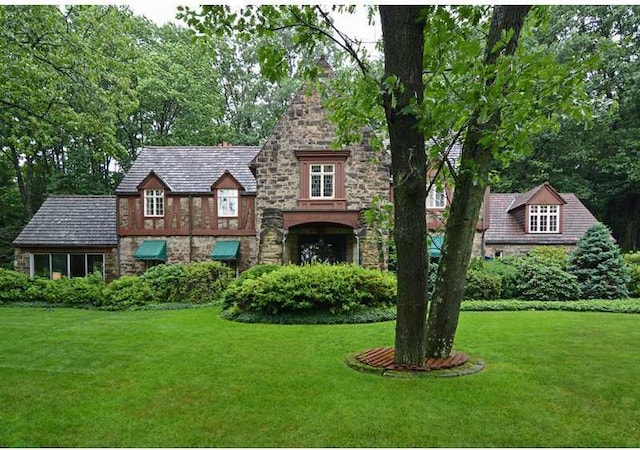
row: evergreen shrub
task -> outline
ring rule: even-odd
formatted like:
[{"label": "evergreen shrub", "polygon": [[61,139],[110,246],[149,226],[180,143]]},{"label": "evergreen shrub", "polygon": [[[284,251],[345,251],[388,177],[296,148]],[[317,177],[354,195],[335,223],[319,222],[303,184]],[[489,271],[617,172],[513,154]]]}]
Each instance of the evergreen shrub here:
[{"label": "evergreen shrub", "polygon": [[13,270],[5,269],[0,268],[0,303],[11,302],[18,302],[27,300],[28,292],[31,282],[31,281],[27,275]]},{"label": "evergreen shrub", "polygon": [[536,246],[529,251],[529,255],[547,263],[557,265],[563,269],[566,269],[568,262],[568,255],[566,251],[563,247],[551,246]]},{"label": "evergreen shrub", "polygon": [[185,272],[184,265],[180,264],[161,264],[152,267],[145,271],[140,277],[150,287],[156,301],[161,302],[178,302],[182,301],[181,285]]},{"label": "evergreen shrub", "polygon": [[484,270],[468,269],[466,276],[466,283],[463,296],[463,300],[468,300],[472,299],[476,300],[491,299],[496,299],[500,298],[502,282],[501,276],[496,274],[492,274]]},{"label": "evergreen shrub", "polygon": [[183,277],[180,282],[180,301],[192,303],[208,303],[219,300],[221,294],[229,284],[233,278],[234,274],[233,270],[227,266],[217,261],[193,262],[185,266],[183,272]]},{"label": "evergreen shrub", "polygon": [[101,306],[105,309],[125,309],[134,306],[144,305],[153,302],[155,298],[154,294],[147,281],[141,277],[133,276],[124,276],[109,283],[104,290],[103,300]]},{"label": "evergreen shrub", "polygon": [[303,266],[289,265],[274,269],[255,278],[250,277],[241,282],[230,285],[224,297],[224,308],[234,311],[257,311],[272,314],[277,314],[294,312],[325,311],[332,313],[352,311],[367,307],[381,307],[395,305],[396,295],[396,278],[391,274],[346,264],[337,265],[312,264]]},{"label": "evergreen shrub", "polygon": [[623,255],[623,259],[629,276],[629,280],[628,287],[629,295],[633,297],[640,298],[640,252],[634,252],[632,253],[628,253]]},{"label": "evergreen shrub", "polygon": [[628,297],[627,285],[630,280],[618,246],[614,243],[609,229],[603,223],[597,223],[586,231],[569,258],[569,271],[576,276],[582,292],[582,298],[591,299],[597,298],[602,299],[621,298]]},{"label": "evergreen shrub", "polygon": [[548,260],[533,256],[529,256],[522,259],[517,266],[516,275],[517,281],[515,290],[517,298],[522,298],[528,300],[557,301],[574,300],[580,298],[580,289],[577,278],[572,274],[567,272],[560,266],[556,264],[550,264]]},{"label": "evergreen shrub", "polygon": [[517,265],[518,259],[511,257],[506,257],[504,258],[485,261],[484,268],[487,273],[500,276],[501,280],[501,289],[499,298],[508,299],[516,297],[517,287]]}]

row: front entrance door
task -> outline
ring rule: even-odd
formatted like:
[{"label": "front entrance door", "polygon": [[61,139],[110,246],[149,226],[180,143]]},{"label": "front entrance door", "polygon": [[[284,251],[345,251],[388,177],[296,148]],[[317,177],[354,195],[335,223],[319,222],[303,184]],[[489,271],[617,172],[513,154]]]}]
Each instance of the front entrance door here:
[{"label": "front entrance door", "polygon": [[300,235],[298,243],[298,260],[300,264],[306,264],[314,262],[319,263],[339,263],[347,261],[347,244],[346,235]]}]

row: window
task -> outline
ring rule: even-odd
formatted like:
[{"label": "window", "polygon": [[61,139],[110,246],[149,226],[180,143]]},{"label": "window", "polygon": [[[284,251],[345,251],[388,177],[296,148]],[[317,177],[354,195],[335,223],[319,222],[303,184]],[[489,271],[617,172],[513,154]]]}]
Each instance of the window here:
[{"label": "window", "polygon": [[310,198],[334,198],[334,184],[335,166],[331,164],[319,165],[312,164],[310,167]]},{"label": "window", "polygon": [[559,209],[558,205],[529,205],[529,233],[559,233]]},{"label": "window", "polygon": [[429,191],[427,199],[427,208],[438,209],[442,209],[446,207],[446,196],[444,190],[440,189],[439,190],[434,184]]},{"label": "window", "polygon": [[48,253],[46,254],[32,254],[32,276],[58,279],[62,277],[84,277],[98,271],[104,277],[104,254],[77,254],[55,253]]},{"label": "window", "polygon": [[218,197],[218,217],[238,217],[238,189],[218,189],[217,193]]},{"label": "window", "polygon": [[144,191],[145,195],[145,217],[159,217],[164,216],[164,191],[160,189],[148,189]]}]

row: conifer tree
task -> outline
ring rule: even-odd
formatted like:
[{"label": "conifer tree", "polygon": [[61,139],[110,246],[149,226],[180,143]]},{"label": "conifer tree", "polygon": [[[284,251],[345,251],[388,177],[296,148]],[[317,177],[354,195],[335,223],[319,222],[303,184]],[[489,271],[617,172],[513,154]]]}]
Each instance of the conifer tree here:
[{"label": "conifer tree", "polygon": [[604,299],[628,297],[627,285],[629,281],[629,277],[621,255],[620,250],[611,237],[610,231],[603,223],[597,223],[587,230],[577,245],[569,260],[569,269],[578,279],[583,298],[600,298]]}]

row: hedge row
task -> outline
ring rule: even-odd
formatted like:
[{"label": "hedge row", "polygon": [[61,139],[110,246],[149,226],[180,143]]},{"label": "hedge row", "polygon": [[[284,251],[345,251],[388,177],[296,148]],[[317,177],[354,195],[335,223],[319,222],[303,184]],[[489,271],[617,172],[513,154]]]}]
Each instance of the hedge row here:
[{"label": "hedge row", "polygon": [[124,276],[108,284],[104,283],[101,274],[97,273],[84,278],[65,278],[58,280],[51,280],[39,278],[31,280],[27,275],[6,269],[0,269],[0,303],[12,303],[27,302],[54,305],[96,307],[103,309],[123,309],[148,305],[154,303],[179,303],[198,304],[209,303],[218,299],[233,277],[233,271],[219,262],[197,262],[186,265],[177,264],[156,266],[150,269],[142,276]]}]

